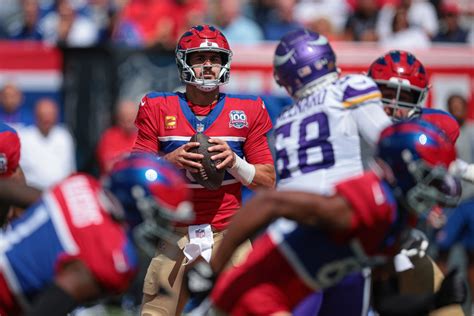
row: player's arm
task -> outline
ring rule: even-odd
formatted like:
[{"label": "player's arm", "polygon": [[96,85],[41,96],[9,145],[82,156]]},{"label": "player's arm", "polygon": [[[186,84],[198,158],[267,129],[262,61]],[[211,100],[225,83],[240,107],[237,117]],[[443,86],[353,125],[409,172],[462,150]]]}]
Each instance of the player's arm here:
[{"label": "player's arm", "polygon": [[103,293],[101,288],[90,271],[85,264],[78,260],[75,260],[63,266],[56,276],[53,284],[38,297],[33,304],[32,308],[25,314],[28,316],[41,316],[45,315],[54,316],[63,316],[67,314],[80,304],[93,300],[98,299]]},{"label": "player's arm", "polygon": [[329,197],[303,192],[289,192],[291,191],[280,192],[272,190],[260,191],[236,213],[216,254],[211,260],[211,265],[215,273],[220,273],[226,264],[227,260],[239,245],[245,240],[276,218],[283,217],[308,225],[314,225],[330,231],[347,229],[351,226],[352,210],[348,203],[341,196],[335,196]]},{"label": "player's arm", "polygon": [[392,122],[388,115],[384,112],[382,102],[375,101],[357,107],[352,110],[352,115],[358,127],[359,132],[367,143],[372,147],[374,147],[379,137],[381,131],[388,126],[392,124]]},{"label": "player's arm", "polygon": [[29,186],[22,182],[15,179],[10,178],[8,179],[0,179],[0,202],[10,205],[16,206],[22,208],[27,208],[35,202],[41,197],[41,191]]}]

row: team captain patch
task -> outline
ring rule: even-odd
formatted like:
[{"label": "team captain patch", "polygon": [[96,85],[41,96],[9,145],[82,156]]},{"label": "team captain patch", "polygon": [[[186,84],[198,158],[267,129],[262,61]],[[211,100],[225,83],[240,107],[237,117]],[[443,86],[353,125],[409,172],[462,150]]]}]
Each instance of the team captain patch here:
[{"label": "team captain patch", "polygon": [[239,129],[246,127],[248,127],[247,117],[244,111],[234,110],[229,112],[229,117],[230,115],[229,127],[233,127]]}]

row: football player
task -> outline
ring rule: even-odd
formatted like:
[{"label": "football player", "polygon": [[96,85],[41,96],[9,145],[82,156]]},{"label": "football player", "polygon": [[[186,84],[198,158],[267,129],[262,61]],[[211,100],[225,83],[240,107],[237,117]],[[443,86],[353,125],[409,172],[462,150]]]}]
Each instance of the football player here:
[{"label": "football player", "polygon": [[[196,296],[204,297],[210,290],[212,282],[218,277],[209,300],[218,310],[234,315],[289,315],[294,307],[313,291],[329,290],[341,282],[350,278],[364,267],[377,268],[374,273],[376,291],[374,306],[381,315],[423,315],[432,310],[454,303],[461,303],[467,294],[462,279],[457,273],[451,273],[446,277],[438,291],[409,295],[399,295],[391,291],[392,274],[385,266],[399,250],[401,233],[416,219],[423,216],[427,209],[437,204],[454,205],[459,197],[458,180],[448,173],[448,167],[455,160],[456,154],[453,144],[436,126],[422,120],[410,120],[387,127],[381,134],[372,170],[337,184],[333,193],[329,196],[300,191],[275,191],[269,190],[260,192],[237,213],[216,256],[211,259],[211,263],[199,262],[188,273],[190,291]],[[221,273],[228,257],[243,240],[269,224],[267,230],[254,244],[254,248],[243,264]]]},{"label": "football player", "polygon": [[[385,111],[396,121],[419,118],[432,123],[442,130],[454,144],[460,133],[458,122],[448,113],[438,109],[424,108],[424,102],[429,89],[428,77],[424,66],[419,59],[409,52],[398,50],[393,50],[376,59],[369,68],[368,74],[377,84],[381,92]],[[426,237],[423,237],[423,233],[415,233],[418,239],[411,246],[415,245],[424,247],[416,251],[410,250],[413,254],[410,259],[411,263],[407,268],[400,271],[399,288],[402,293],[417,293],[436,289],[440,286],[443,276],[440,270],[430,257],[424,255],[428,244]],[[456,169],[458,174],[462,175],[465,180],[469,180],[469,174],[465,163],[458,159],[450,166],[451,170]],[[452,316],[464,314],[459,306],[453,306],[437,312],[439,316],[446,315]]]},{"label": "football player", "polygon": [[[454,117],[447,112],[437,109],[427,108],[423,105],[429,89],[428,77],[425,68],[419,59],[409,52],[399,50],[395,50],[387,53],[376,59],[369,68],[368,74],[377,84],[382,94],[382,99],[385,111],[391,116],[393,120],[407,119],[418,117],[430,122],[436,125],[444,131],[450,138],[455,143],[459,135],[459,126]],[[464,181],[474,182],[474,165],[470,165],[463,161],[457,159],[455,164],[450,167],[452,171],[461,176]]]},{"label": "football player", "polygon": [[[76,306],[99,298],[105,295],[120,293],[126,289],[136,272],[136,257],[131,237],[137,245],[153,252],[158,238],[173,238],[171,226],[172,221],[180,223],[192,220],[193,214],[190,198],[190,192],[180,174],[171,166],[158,160],[154,155],[131,155],[116,163],[111,172],[104,178],[102,183],[85,174],[72,175],[43,194],[40,200],[27,209],[19,218],[13,221],[8,229],[0,233],[0,310],[0,315],[65,315]],[[12,190],[22,190],[22,184],[10,183]]]},{"label": "football player", "polygon": [[[299,190],[324,194],[330,193],[336,183],[346,178],[362,174],[363,170],[361,156],[360,135],[370,146],[374,146],[382,129],[391,124],[391,119],[383,112],[380,92],[372,79],[358,73],[340,77],[335,54],[328,40],[319,34],[303,29],[285,35],[277,46],[274,57],[274,74],[276,82],[287,90],[288,94],[294,98],[294,104],[282,111],[275,124],[275,140],[276,164],[279,177],[278,190]],[[370,280],[360,275],[343,282],[331,290],[335,295],[326,294],[319,309],[329,314],[335,313],[329,310],[333,305],[338,307],[337,313],[346,315],[362,313],[367,306],[363,299],[364,288]],[[314,299],[321,304],[321,295],[317,293]],[[341,299],[346,301],[345,309],[338,303]]]},{"label": "football player", "polygon": [[[193,203],[197,218],[189,225],[181,225],[176,229],[182,238],[175,243],[158,245],[157,254],[150,264],[144,283],[142,315],[180,314],[187,291],[182,290],[182,278],[186,264],[201,256],[208,260],[219,244],[232,217],[241,205],[241,190],[243,185],[250,188],[273,187],[275,182],[275,170],[272,155],[267,142],[267,134],[272,127],[270,118],[261,98],[254,96],[244,96],[221,93],[220,87],[229,82],[232,52],[226,38],[218,29],[211,25],[197,25],[185,32],[178,41],[176,48],[176,60],[180,78],[185,86],[185,93],[152,92],[143,97],[136,120],[138,135],[133,151],[137,152],[149,152],[160,156],[182,170],[186,175],[193,193]],[[203,155],[191,152],[200,143],[190,142],[191,136],[200,131],[210,137],[212,159],[219,162],[217,168],[226,171],[223,183],[217,190],[210,190],[197,183],[190,174],[203,168],[199,160],[203,159]],[[238,251],[235,257],[236,262],[246,251]],[[162,288],[172,295],[159,295]]]}]

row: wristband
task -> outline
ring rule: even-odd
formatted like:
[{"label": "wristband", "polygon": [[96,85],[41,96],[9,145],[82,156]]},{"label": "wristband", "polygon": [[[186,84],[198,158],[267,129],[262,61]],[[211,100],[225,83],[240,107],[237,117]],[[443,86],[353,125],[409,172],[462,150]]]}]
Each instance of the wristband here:
[{"label": "wristband", "polygon": [[234,153],[235,157],[235,161],[234,165],[226,170],[235,178],[243,184],[247,186],[252,183],[253,180],[256,172],[255,166],[247,162]]}]

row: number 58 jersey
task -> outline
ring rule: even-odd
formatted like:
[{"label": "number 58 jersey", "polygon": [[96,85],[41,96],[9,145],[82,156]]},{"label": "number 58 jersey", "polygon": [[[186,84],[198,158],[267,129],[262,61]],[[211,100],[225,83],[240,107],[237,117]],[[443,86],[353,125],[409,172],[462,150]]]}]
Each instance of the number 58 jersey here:
[{"label": "number 58 jersey", "polygon": [[277,119],[275,126],[276,165],[279,176],[278,189],[299,190],[322,193],[329,193],[336,183],[348,177],[358,175],[363,172],[359,132],[369,144],[375,144],[381,131],[387,126],[391,124],[389,117],[384,113],[381,101],[381,94],[373,79],[363,75],[349,75],[338,79],[331,84],[298,101],[284,110]]}]

